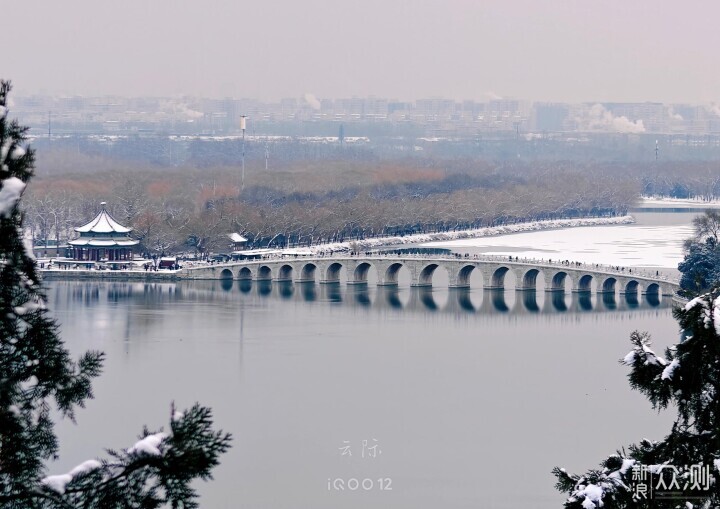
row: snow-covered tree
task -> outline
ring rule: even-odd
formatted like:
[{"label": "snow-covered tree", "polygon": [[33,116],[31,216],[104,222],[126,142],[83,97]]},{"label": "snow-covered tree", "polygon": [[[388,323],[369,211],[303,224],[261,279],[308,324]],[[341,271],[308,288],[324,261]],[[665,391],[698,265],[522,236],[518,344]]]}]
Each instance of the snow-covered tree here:
[{"label": "snow-covered tree", "polygon": [[[720,287],[690,301],[683,307],[673,311],[684,333],[680,342],[666,349],[663,356],[656,354],[650,347],[650,336],[646,333],[635,332],[630,336],[634,349],[620,361],[631,368],[628,378],[632,388],[641,392],[648,398],[654,409],[661,410],[670,408],[677,412],[677,417],[668,435],[661,441],[644,440],[612,455],[601,463],[601,468],[592,470],[581,476],[568,474],[564,469],[556,468],[553,472],[557,478],[557,489],[570,495],[564,507],[577,509],[672,508],[720,508],[720,379]],[[637,485],[643,473],[647,474],[646,487],[669,486],[675,473],[681,495],[693,498],[665,500],[643,496]],[[701,486],[688,493],[688,482],[691,489],[704,470],[706,475]]]},{"label": "snow-covered tree", "polygon": [[46,463],[57,455],[58,445],[50,412],[53,404],[65,418],[74,419],[76,409],[93,396],[91,381],[102,372],[103,356],[100,352],[88,352],[73,361],[58,334],[58,326],[48,315],[44,293],[31,251],[24,237],[19,202],[24,189],[32,174],[35,153],[27,145],[27,129],[8,119],[9,82],[0,81],[0,508],[119,508],[196,507],[196,493],[190,485],[194,479],[209,479],[220,455],[229,448],[230,435],[214,430],[210,410],[197,405],[182,413],[171,408],[168,431],[151,432],[145,429],[136,444],[124,450],[108,451],[106,459],[89,459],[66,474],[46,476]]},{"label": "snow-covered tree", "polygon": [[684,260],[678,266],[681,276],[680,284],[681,288],[680,293],[686,297],[691,298],[708,290],[720,282],[720,212],[715,210],[708,210],[702,215],[696,217],[693,221],[695,229],[693,237],[686,239],[684,244],[685,252]]}]

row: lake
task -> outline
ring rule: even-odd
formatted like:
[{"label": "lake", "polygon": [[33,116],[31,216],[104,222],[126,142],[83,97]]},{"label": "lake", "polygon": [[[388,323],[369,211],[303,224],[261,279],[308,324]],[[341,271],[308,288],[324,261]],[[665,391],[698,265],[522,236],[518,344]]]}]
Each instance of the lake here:
[{"label": "lake", "polygon": [[[53,281],[48,285],[51,310],[61,324],[61,334],[74,354],[94,348],[107,352],[106,371],[95,383],[96,399],[78,413],[78,426],[63,421],[58,427],[62,457],[50,467],[53,474],[65,471],[82,461],[99,455],[104,447],[122,448],[132,445],[145,424],[154,429],[168,423],[171,401],[184,408],[198,401],[213,408],[217,426],[233,433],[235,440],[211,483],[198,483],[203,508],[477,508],[560,508],[565,497],[554,490],[553,466],[579,472],[594,467],[616,449],[644,438],[661,439],[670,429],[672,414],[653,412],[645,398],[629,389],[626,368],[617,362],[630,350],[629,335],[635,329],[650,331],[658,351],[679,338],[667,298],[658,301],[539,293],[485,291],[474,281],[470,290],[449,290],[441,283],[434,289],[408,288],[408,277],[401,277],[400,289],[340,285],[231,283],[212,282],[137,283]],[[641,251],[659,267],[669,268],[678,252],[662,257],[662,251],[677,249],[693,215],[689,214],[640,213],[636,225],[591,228],[596,239],[616,239],[595,248],[586,242],[580,249],[596,249],[608,259],[614,251]],[[548,252],[578,233],[570,229],[476,239],[493,245],[451,246],[455,249],[495,252]],[[522,235],[547,234],[546,245]],[[642,235],[617,232],[642,227]]]}]

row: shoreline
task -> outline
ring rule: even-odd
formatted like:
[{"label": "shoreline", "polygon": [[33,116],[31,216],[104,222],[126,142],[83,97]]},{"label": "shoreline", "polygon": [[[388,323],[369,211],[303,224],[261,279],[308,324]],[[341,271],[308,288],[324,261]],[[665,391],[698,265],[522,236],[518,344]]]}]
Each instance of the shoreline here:
[{"label": "shoreline", "polygon": [[362,249],[373,249],[411,244],[423,244],[432,242],[469,239],[545,230],[592,226],[600,226],[632,224],[636,221],[630,214],[622,216],[564,219],[536,221],[491,227],[445,232],[440,232],[402,236],[390,236],[323,244],[298,248],[281,249],[277,252],[305,250],[310,254],[316,254],[322,251],[350,251],[352,246],[356,246]]},{"label": "shoreline", "polygon": [[[348,252],[354,249],[365,250],[404,245],[417,245],[432,242],[478,238],[544,230],[561,229],[577,227],[631,224],[635,222],[631,215],[611,217],[565,219],[538,221],[517,224],[458,231],[383,237],[361,240],[323,244],[301,248],[277,249],[277,254],[293,255],[301,251],[306,257],[328,252]],[[184,281],[183,273],[185,269],[153,271],[137,270],[58,269],[38,269],[44,280],[88,279],[99,280],[132,281]]]},{"label": "shoreline", "polygon": [[675,209],[702,210],[716,208],[720,208],[720,200],[715,199],[707,201],[699,198],[677,198],[658,196],[641,196],[639,202],[631,209],[639,211],[650,209],[660,209],[664,208]]}]

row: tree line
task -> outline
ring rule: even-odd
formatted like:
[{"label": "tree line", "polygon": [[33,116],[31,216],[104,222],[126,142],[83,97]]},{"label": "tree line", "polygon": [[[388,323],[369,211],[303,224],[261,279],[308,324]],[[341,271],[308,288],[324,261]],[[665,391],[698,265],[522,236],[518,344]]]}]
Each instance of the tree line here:
[{"label": "tree line", "polygon": [[[109,210],[117,220],[132,227],[145,252],[226,252],[230,244],[226,234],[237,232],[249,239],[248,247],[274,247],[354,240],[378,236],[450,231],[543,219],[624,214],[639,194],[639,185],[627,176],[602,173],[583,167],[537,164],[457,162],[379,161],[345,161],[301,160],[268,172],[251,165],[247,169],[246,186],[242,189],[238,167],[156,167],[79,158],[80,165],[63,164],[62,157],[57,165],[46,164],[23,202],[27,225],[37,244],[62,243],[73,236],[73,228],[94,217],[101,201],[107,201]],[[98,163],[96,172],[83,171],[83,166]]]}]

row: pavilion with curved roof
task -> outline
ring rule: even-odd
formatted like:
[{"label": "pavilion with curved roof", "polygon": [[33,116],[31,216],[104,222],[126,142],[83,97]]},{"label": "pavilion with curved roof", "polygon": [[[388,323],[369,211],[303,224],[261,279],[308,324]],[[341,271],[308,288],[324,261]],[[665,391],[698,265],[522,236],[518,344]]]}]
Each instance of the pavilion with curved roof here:
[{"label": "pavilion with curved roof", "polygon": [[73,260],[90,261],[129,261],[133,259],[133,247],[139,244],[139,240],[131,239],[130,234],[132,228],[126,227],[117,222],[106,210],[106,202],[101,202],[101,210],[95,218],[86,224],[73,229],[80,234],[78,238],[68,242],[73,247]]}]

